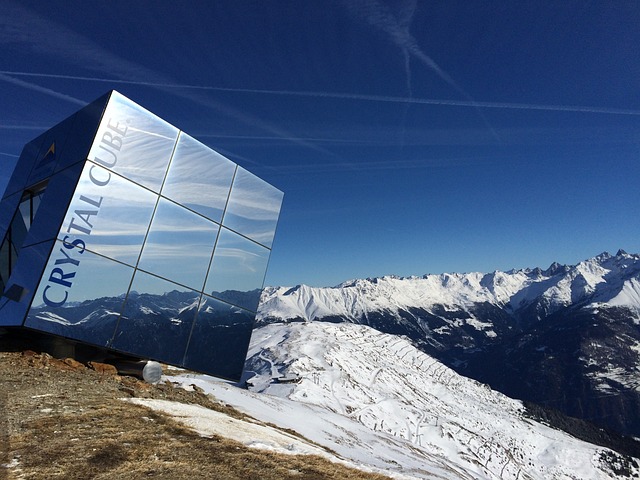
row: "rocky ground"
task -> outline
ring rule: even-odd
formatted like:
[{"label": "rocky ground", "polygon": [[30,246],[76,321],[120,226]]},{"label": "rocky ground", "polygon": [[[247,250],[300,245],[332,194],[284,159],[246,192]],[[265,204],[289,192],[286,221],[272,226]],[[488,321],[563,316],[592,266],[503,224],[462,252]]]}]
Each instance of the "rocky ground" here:
[{"label": "rocky ground", "polygon": [[239,443],[220,437],[202,437],[163,414],[121,400],[133,397],[164,399],[205,406],[241,419],[244,415],[200,392],[176,388],[170,383],[152,385],[132,377],[118,375],[110,365],[99,363],[81,363],[70,358],[57,359],[45,353],[11,345],[0,334],[0,465],[0,479],[124,479],[147,478],[183,479],[200,478],[249,479],[381,479],[385,477],[350,469],[316,456],[285,455],[249,448]]}]

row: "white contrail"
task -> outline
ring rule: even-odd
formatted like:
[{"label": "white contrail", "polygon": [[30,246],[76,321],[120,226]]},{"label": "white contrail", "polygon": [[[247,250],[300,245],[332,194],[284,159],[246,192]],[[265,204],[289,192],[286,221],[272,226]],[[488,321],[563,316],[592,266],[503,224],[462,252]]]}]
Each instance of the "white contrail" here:
[{"label": "white contrail", "polygon": [[[141,65],[125,59],[105,48],[99,44],[54,21],[50,18],[35,13],[20,3],[5,0],[0,18],[0,47],[5,44],[23,44],[30,50],[35,50],[52,58],[60,58],[70,63],[91,69],[96,72],[110,71],[115,77],[124,78],[156,79],[156,83],[146,82],[131,82],[130,84],[148,85],[158,88],[173,88],[171,84],[173,80]],[[326,154],[333,154],[318,146],[297,140],[295,135],[280,128],[275,124],[267,122],[224,104],[216,99],[195,94],[194,92],[177,90],[171,93],[200,105],[223,113],[241,122],[285,138],[290,141]],[[40,88],[40,92],[55,95],[55,92]],[[66,98],[77,103],[78,99]],[[31,86],[34,91],[38,86]]]},{"label": "white contrail", "polygon": [[[48,78],[68,79],[73,80],[102,82],[116,84],[124,84],[146,86],[167,89],[176,89],[211,90],[212,88],[169,83],[136,81],[65,75],[53,74],[44,74],[21,72],[0,71],[0,79],[21,86],[84,106],[88,103],[73,97],[27,82],[11,77],[10,75],[18,76]],[[300,138],[274,126],[256,118],[247,115],[225,106],[217,102],[206,101],[202,99],[195,100],[190,98],[198,103],[203,104],[217,109],[248,124],[254,125],[274,134],[280,139],[299,144],[301,145],[323,153],[331,154],[332,153],[318,146],[300,139]],[[0,128],[11,128],[8,125]]]},{"label": "white contrail", "polygon": [[16,125],[0,124],[0,129],[17,130],[31,130],[44,131],[51,127],[48,127],[44,126],[26,125]]},{"label": "white contrail", "polygon": [[26,88],[37,92],[46,94],[50,96],[72,102],[78,105],[84,106],[88,103],[86,102],[71,96],[28,82],[15,78],[3,73],[0,73],[0,79],[12,84]]},{"label": "white contrail", "polygon": [[[398,19],[398,26],[406,35],[410,35],[409,31],[411,26],[417,5],[417,0],[409,0],[409,2],[405,4],[404,8],[400,8]],[[413,97],[412,82],[412,77],[410,60],[411,60],[408,49],[402,48],[403,52],[405,67],[405,71],[407,86],[407,92],[409,97]]]},{"label": "white contrail", "polygon": [[[376,0],[367,0],[357,3],[348,0],[347,5],[357,16],[361,16],[373,26],[388,35],[391,41],[399,47],[405,56],[409,53],[433,71],[446,83],[471,103],[475,103],[473,98],[446,72],[428,55],[421,49],[416,40],[411,34],[407,22],[410,22],[415,10],[415,6],[407,12],[401,12],[402,17],[400,21],[391,14],[385,5]],[[500,142],[500,137],[479,108],[475,105],[471,105],[476,109],[478,115],[495,138]]]},{"label": "white contrail", "polygon": [[[287,140],[277,136],[255,135],[242,135],[218,133],[197,133],[197,132],[192,135],[195,138],[219,138],[245,140],[266,140],[270,141],[277,140]],[[300,141],[317,142],[326,142],[340,144],[356,145],[371,144],[370,141],[354,139],[354,138],[317,137],[316,137],[297,137]]]},{"label": "white contrail", "polygon": [[370,24],[385,33],[393,43],[403,51],[414,56],[436,73],[444,81],[460,93],[469,98],[469,96],[432,58],[423,52],[409,31],[409,24],[415,11],[415,5],[411,8],[400,11],[401,16],[400,20],[396,19],[388,10],[386,6],[375,0],[368,0],[356,3],[349,2],[347,4],[355,15],[359,17],[363,17]]},{"label": "white contrail", "polygon": [[311,91],[275,90],[225,87],[171,83],[160,83],[92,77],[12,71],[0,71],[0,74],[18,76],[52,78],[109,83],[115,83],[168,88],[220,91],[240,93],[325,98],[377,102],[460,107],[529,110],[587,113],[640,116],[640,110],[574,105],[559,105],[478,101],[439,99],[361,94],[351,93]]},{"label": "white contrail", "polygon": [[[404,6],[400,8],[398,16],[398,25],[400,29],[408,35],[410,35],[410,29],[417,6],[417,0],[409,0]],[[405,71],[407,93],[408,97],[413,98],[411,63],[411,57],[407,48],[402,48]],[[404,149],[406,138],[407,118],[411,103],[404,104],[401,122],[401,133],[400,144]]]}]

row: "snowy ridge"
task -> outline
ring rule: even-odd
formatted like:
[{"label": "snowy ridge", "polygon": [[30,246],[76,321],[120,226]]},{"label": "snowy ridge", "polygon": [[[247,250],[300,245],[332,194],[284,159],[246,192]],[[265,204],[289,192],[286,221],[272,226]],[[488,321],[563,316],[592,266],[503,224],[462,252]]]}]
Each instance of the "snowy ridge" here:
[{"label": "snowy ridge", "polygon": [[[248,361],[249,391],[205,375],[186,373],[164,378],[190,389],[197,387],[259,420],[271,424],[270,428],[256,427],[255,422],[239,423],[222,418],[204,408],[151,400],[136,400],[170,414],[205,435],[219,434],[231,437],[251,447],[298,454],[314,453],[367,471],[380,472],[397,479],[502,479],[506,480],[563,479],[581,480],[617,478],[622,466],[629,475],[640,475],[640,471],[630,458],[581,441],[523,416],[523,405],[477,382],[458,375],[438,361],[414,348],[408,341],[361,325],[314,322],[268,325],[255,331]],[[272,430],[273,425],[298,432],[314,444],[301,443],[300,438]]]},{"label": "snowy ridge", "polygon": [[[254,333],[247,367],[255,375],[248,380],[252,390],[322,408],[355,421],[374,431],[401,439],[411,445],[414,451],[424,457],[423,465],[433,467],[446,464],[456,473],[451,478],[526,479],[573,478],[588,479],[615,478],[614,474],[602,460],[604,450],[523,417],[523,405],[479,383],[461,376],[438,361],[418,350],[407,340],[360,325],[316,322],[312,323],[274,324],[259,329]],[[437,473],[438,478],[449,478],[444,472],[407,470],[411,466],[405,462],[400,472],[419,477]],[[362,448],[355,439],[351,443],[352,449]],[[296,379],[295,383],[286,383],[284,379]]]},{"label": "snowy ridge", "polygon": [[370,313],[383,311],[396,316],[399,311],[415,307],[431,310],[436,305],[466,310],[473,305],[485,302],[517,312],[537,302],[544,307],[544,313],[549,314],[570,305],[593,300],[601,305],[624,306],[640,309],[640,256],[620,251],[615,257],[605,253],[571,267],[554,264],[547,270],[537,268],[487,274],[477,273],[430,275],[420,277],[403,277],[387,276],[379,278],[348,281],[335,287],[318,288],[302,285],[295,287],[269,287],[264,290],[258,317],[259,322],[296,319],[308,321],[330,317],[339,317],[345,320],[358,323]]},{"label": "snowy ridge", "polygon": [[612,306],[632,306],[636,308],[640,305],[640,279],[636,277],[624,282],[622,288],[618,294],[606,303]]}]

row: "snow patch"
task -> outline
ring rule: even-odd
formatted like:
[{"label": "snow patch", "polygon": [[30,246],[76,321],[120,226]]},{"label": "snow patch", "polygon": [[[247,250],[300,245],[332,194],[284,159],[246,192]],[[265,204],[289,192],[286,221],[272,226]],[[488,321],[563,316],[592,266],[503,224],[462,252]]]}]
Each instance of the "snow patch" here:
[{"label": "snow patch", "polygon": [[[169,379],[184,385],[196,385],[217,398],[260,420],[294,430],[317,444],[335,451],[340,457],[367,468],[383,470],[386,474],[403,475],[418,478],[542,479],[557,478],[606,479],[614,475],[596,460],[605,450],[523,417],[523,405],[477,382],[460,376],[440,362],[416,349],[405,339],[381,333],[362,325],[313,322],[269,325],[254,331],[247,364],[253,375],[248,381],[253,391],[244,390],[204,375],[184,374]],[[276,380],[284,375],[300,381],[284,385]],[[257,437],[254,444],[265,443]]]}]

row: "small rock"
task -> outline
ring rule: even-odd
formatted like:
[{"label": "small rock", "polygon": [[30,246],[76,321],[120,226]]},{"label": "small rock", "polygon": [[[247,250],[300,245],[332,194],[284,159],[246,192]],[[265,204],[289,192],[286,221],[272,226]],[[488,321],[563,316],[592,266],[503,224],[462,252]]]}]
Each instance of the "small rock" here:
[{"label": "small rock", "polygon": [[70,367],[74,370],[81,370],[85,368],[83,364],[72,358],[65,358],[63,361],[66,365]]},{"label": "small rock", "polygon": [[136,395],[135,389],[127,386],[123,386],[119,388],[119,390],[131,396],[131,397],[135,397]]},{"label": "small rock", "polygon": [[201,394],[204,393],[204,390],[200,387],[194,384],[189,385],[192,387],[194,391]]},{"label": "small rock", "polygon": [[119,374],[115,366],[108,364],[97,362],[89,362],[89,366],[95,371],[104,375],[115,375]]}]

